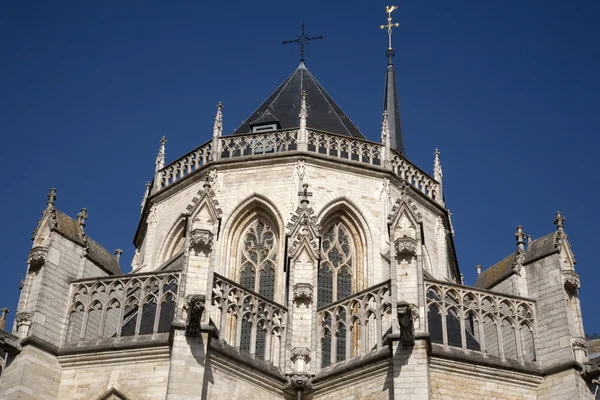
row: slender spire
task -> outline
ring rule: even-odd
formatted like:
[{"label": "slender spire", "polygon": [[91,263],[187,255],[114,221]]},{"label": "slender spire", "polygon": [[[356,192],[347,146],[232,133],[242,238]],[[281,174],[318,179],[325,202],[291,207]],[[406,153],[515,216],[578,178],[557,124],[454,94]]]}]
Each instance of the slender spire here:
[{"label": "slender spire", "polygon": [[387,28],[388,32],[388,47],[386,54],[388,57],[388,64],[386,73],[386,77],[384,97],[384,111],[387,111],[389,123],[390,137],[391,147],[403,155],[405,155],[401,124],[398,98],[395,71],[393,66],[392,59],[395,53],[392,47],[392,29],[399,26],[399,23],[392,23],[391,13],[398,8],[395,6],[386,6],[386,11],[388,15],[388,24],[379,26],[383,29]]},{"label": "slender spire", "polygon": [[156,160],[156,171],[158,171],[163,168],[164,168],[165,162],[165,145],[167,141],[165,135],[161,138],[159,150]]},{"label": "slender spire", "polygon": [[223,122],[222,117],[223,117],[222,113],[223,107],[222,103],[220,101],[217,105],[217,115],[216,113],[213,129],[213,137],[220,137],[222,136],[223,128]]}]

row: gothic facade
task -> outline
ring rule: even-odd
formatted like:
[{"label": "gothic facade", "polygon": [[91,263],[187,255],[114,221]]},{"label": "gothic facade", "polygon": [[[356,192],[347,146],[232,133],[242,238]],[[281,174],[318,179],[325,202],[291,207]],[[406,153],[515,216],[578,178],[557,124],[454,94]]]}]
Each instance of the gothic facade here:
[{"label": "gothic facade", "polygon": [[35,233],[12,332],[0,329],[0,399],[395,399],[593,399],[600,358],[589,360],[578,296],[580,284],[561,213],[555,216],[556,231],[528,243],[522,228],[517,228],[515,251],[503,260],[481,272],[475,286],[463,285],[455,252],[451,220],[444,201],[439,153],[435,153],[433,175],[423,171],[405,157],[397,101],[394,70],[389,57],[381,142],[369,142],[302,63],[233,134],[223,135],[223,107],[218,105],[212,139],[167,165],[165,159],[166,139],[161,141],[153,180],[147,185],[134,242],[136,250],[130,273],[122,273],[119,253],[111,254],[85,233],[86,209],[74,219],[57,210],[56,190],[49,192],[47,205]]}]

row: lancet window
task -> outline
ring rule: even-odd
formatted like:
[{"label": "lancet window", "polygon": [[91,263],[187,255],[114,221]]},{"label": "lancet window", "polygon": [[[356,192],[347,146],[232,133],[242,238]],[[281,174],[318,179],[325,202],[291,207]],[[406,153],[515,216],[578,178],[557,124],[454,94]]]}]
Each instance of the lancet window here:
[{"label": "lancet window", "polygon": [[[317,304],[318,308],[323,307],[331,303],[349,296],[353,293],[353,277],[355,273],[357,259],[356,250],[350,231],[342,221],[336,220],[325,232],[322,237],[321,254],[321,260],[318,271],[318,289]],[[344,310],[340,310],[340,315],[336,315],[338,321],[327,321],[331,328],[324,335],[322,339],[322,366],[330,365],[331,347],[331,335],[335,335],[337,339],[336,344],[336,361],[344,361],[347,353],[345,347],[351,344],[346,343],[346,329],[351,328],[345,326],[346,315]],[[343,320],[345,323],[336,323]]]},{"label": "lancet window", "polygon": [[[240,256],[239,283],[243,288],[253,291],[270,300],[274,300],[275,290],[275,267],[277,259],[277,237],[270,224],[260,218],[253,221],[246,229],[241,237],[239,248]],[[245,314],[242,320],[240,343],[240,350],[249,353],[251,348],[252,326],[253,321],[248,318],[249,314]],[[256,330],[256,339],[255,358],[264,359],[265,355],[265,340],[266,332],[257,325]]]}]

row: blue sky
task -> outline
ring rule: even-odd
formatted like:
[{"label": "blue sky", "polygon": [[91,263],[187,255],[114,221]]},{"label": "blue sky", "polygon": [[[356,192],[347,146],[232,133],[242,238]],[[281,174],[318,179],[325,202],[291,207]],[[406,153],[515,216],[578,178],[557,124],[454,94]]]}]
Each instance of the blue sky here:
[{"label": "blue sky", "polygon": [[[167,161],[173,160],[210,139],[216,102],[224,101],[224,132],[231,132],[298,66],[298,49],[279,42],[296,37],[304,18],[308,35],[325,35],[325,39],[308,45],[305,59],[310,70],[369,139],[379,139],[386,59],[387,35],[378,26],[386,22],[385,2],[264,1],[232,2],[74,2],[8,2],[0,15],[0,113],[3,228],[0,232],[0,248],[3,254],[0,305],[16,310],[19,281],[24,278],[31,233],[45,205],[48,188],[58,188],[57,208],[74,217],[82,206],[88,209],[87,233],[110,250],[123,248],[123,270],[129,272],[144,183],[151,179],[160,136],[167,135]],[[427,172],[432,170],[434,148],[441,149],[446,202],[452,212],[460,267],[470,285],[476,280],[475,264],[491,265],[515,250],[514,228],[520,223],[534,239],[554,230],[554,213],[560,209],[567,218],[566,227],[578,262],[576,268],[582,279],[581,297],[586,332],[600,332],[596,291],[600,281],[596,249],[600,222],[595,203],[599,195],[597,154],[600,100],[599,2],[582,0],[572,2],[541,0],[494,2],[490,1],[402,1],[393,16],[402,24],[394,34],[395,60],[407,156]]]}]

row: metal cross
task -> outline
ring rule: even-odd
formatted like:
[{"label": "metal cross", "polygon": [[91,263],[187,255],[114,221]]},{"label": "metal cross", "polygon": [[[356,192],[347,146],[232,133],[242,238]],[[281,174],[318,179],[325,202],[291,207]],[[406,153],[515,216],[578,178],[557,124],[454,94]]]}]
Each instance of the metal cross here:
[{"label": "metal cross", "polygon": [[391,64],[391,58],[394,54],[392,47],[392,28],[398,27],[400,23],[392,23],[392,20],[391,13],[399,7],[396,6],[386,6],[386,12],[388,15],[388,19],[387,17],[388,24],[386,25],[381,25],[379,29],[383,29],[387,28],[388,32],[388,49],[387,54],[389,58]]},{"label": "metal cross", "polygon": [[283,41],[282,44],[287,45],[285,44],[296,43],[300,46],[301,50],[301,61],[304,61],[304,46],[308,44],[310,40],[316,40],[325,38],[322,35],[311,37],[306,36],[305,32],[305,28],[304,21],[302,21],[302,30],[301,35],[300,35],[294,40]]}]

